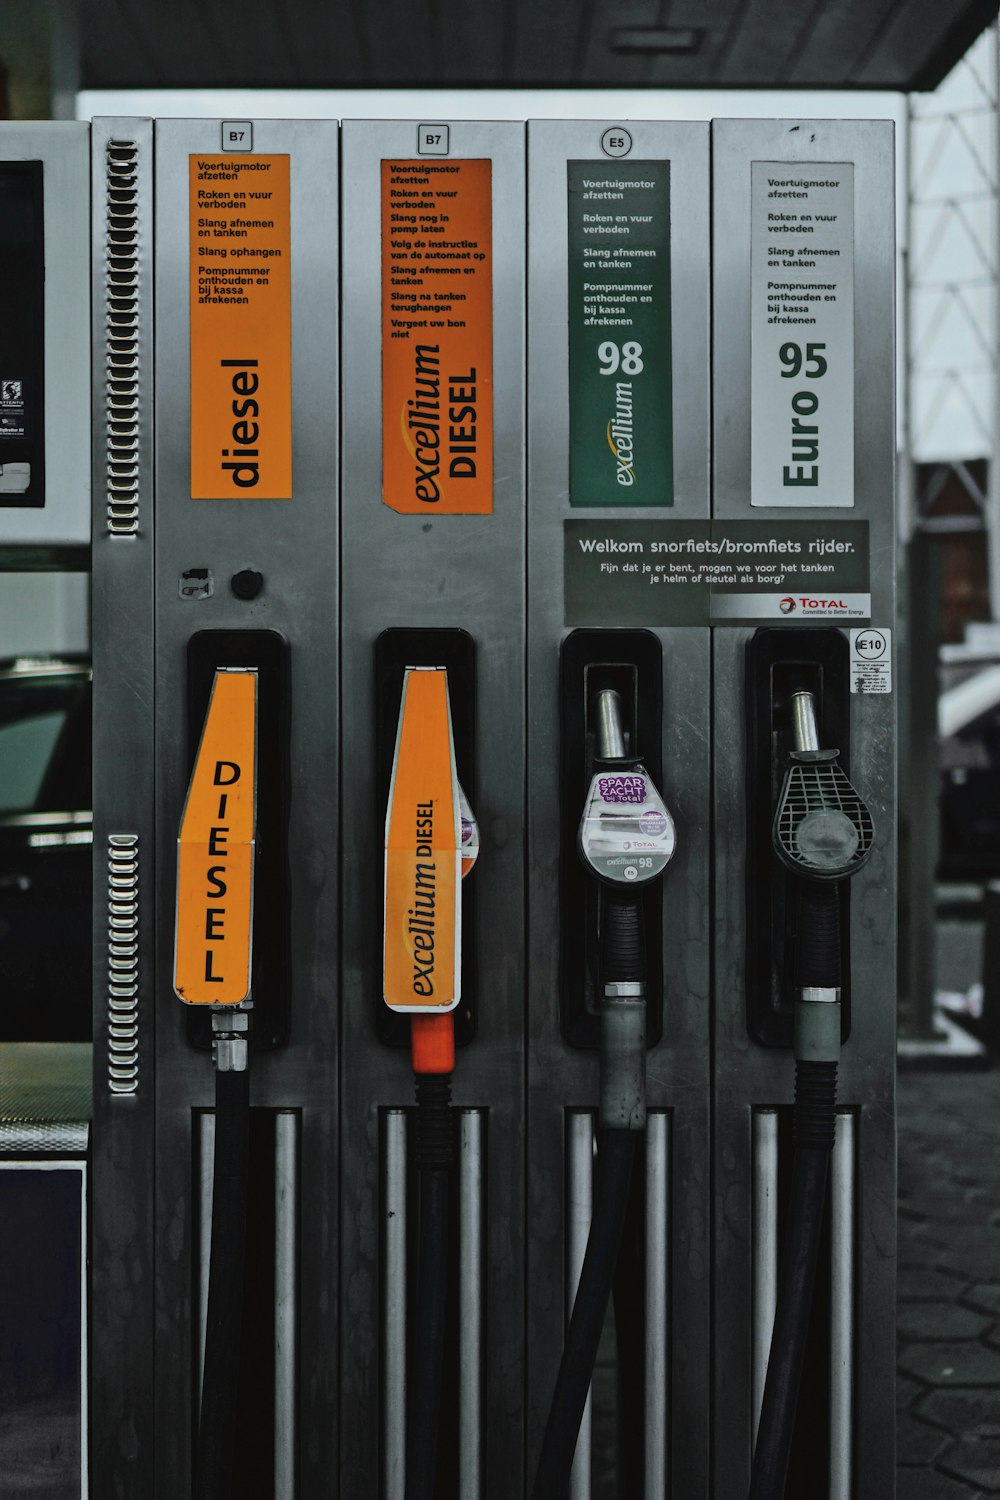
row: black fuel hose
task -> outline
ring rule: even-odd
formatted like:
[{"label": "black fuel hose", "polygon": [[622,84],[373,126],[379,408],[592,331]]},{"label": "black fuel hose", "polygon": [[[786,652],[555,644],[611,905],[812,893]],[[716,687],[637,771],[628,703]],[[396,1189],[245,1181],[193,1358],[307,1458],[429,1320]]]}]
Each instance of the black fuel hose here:
[{"label": "black fuel hose", "polygon": [[[799,1394],[821,1237],[828,1173],[835,1132],[837,1062],[796,1060],[792,1179],[779,1281],[778,1296],[751,1480],[750,1500],[783,1500]],[[840,988],[839,890],[835,883],[808,882],[802,885],[798,945],[798,987]]]},{"label": "black fuel hose", "polygon": [[601,1048],[601,1123],[598,1158],[598,1179],[591,1227],[544,1436],[532,1500],[564,1500],[604,1322],[606,1317],[629,1208],[632,1174],[645,1108],[645,1004],[638,994],[626,1000],[626,1015],[615,1020],[608,990],[617,985],[642,988],[646,975],[642,895],[602,885],[600,906],[599,975],[603,993]]},{"label": "black fuel hose", "polygon": [[[624,1497],[643,1494],[644,1457],[645,1384],[644,1271],[644,1223],[641,1133],[631,1132],[636,1146],[628,1204],[618,1250],[612,1291],[617,1351],[617,1456],[618,1492]],[[602,893],[600,948],[601,980],[643,983],[646,976],[644,927],[641,897],[634,893],[606,888]],[[638,1049],[637,1062],[644,1062],[644,1034]],[[607,1072],[610,1058],[602,1059]]]},{"label": "black fuel hose", "polygon": [[196,1454],[194,1500],[231,1500],[234,1456],[234,1411],[238,1399],[246,1237],[249,1137],[249,1072],[245,1070],[216,1072],[215,1143],[210,1267],[201,1407]]},{"label": "black fuel hose", "polygon": [[582,1417],[587,1398],[614,1277],[617,1258],[628,1209],[631,1178],[638,1137],[636,1131],[610,1130],[602,1132],[598,1161],[598,1179],[593,1220],[545,1432],[533,1492],[533,1500],[563,1500],[567,1490]]},{"label": "black fuel hose", "polygon": [[642,901],[640,894],[603,887],[601,892],[600,944],[599,965],[602,984],[613,982],[644,983],[646,976],[645,941]]},{"label": "black fuel hose", "polygon": [[618,1254],[612,1297],[615,1323],[616,1357],[616,1405],[617,1495],[623,1498],[643,1496],[645,1479],[646,1306],[645,1287],[645,1138],[639,1135],[633,1170],[629,1204],[622,1242]]},{"label": "black fuel hose", "polygon": [[452,1155],[451,1080],[450,1075],[417,1074],[416,1162],[419,1181],[418,1287],[410,1373],[405,1500],[433,1500],[441,1406],[448,1275],[449,1202]]}]

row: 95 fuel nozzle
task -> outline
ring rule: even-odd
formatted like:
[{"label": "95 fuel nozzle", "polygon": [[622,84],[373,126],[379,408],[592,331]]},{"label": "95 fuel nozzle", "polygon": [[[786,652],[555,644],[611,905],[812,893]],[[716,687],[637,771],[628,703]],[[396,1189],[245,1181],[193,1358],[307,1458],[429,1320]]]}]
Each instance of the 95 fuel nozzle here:
[{"label": "95 fuel nozzle", "polygon": [[790,754],[777,806],[772,833],[773,848],[780,862],[793,874],[817,881],[834,881],[852,877],[871,856],[874,834],[870,812],[840,766],[838,749],[820,749],[815,696],[806,690],[793,693],[789,703],[795,747]]},{"label": "95 fuel nozzle", "polygon": [[772,849],[779,863],[795,877],[789,893],[796,897],[794,1054],[796,1063],[792,1178],[778,1295],[752,1471],[750,1500],[783,1500],[816,1276],[829,1161],[835,1134],[837,1075],[841,1041],[841,885],[862,867],[873,851],[874,831],[870,812],[839,764],[839,750],[821,749],[816,700],[810,691],[792,692],[787,707],[794,745],[789,755],[772,826]]},{"label": "95 fuel nozzle", "polygon": [[868,861],[875,840],[871,813],[839,764],[839,750],[820,748],[815,695],[808,691],[798,691],[791,695],[789,707],[795,748],[790,752],[772,827],[772,845],[778,861],[798,879],[800,905],[796,984],[795,1057],[805,1061],[836,1061],[840,1048],[841,949],[838,883],[851,877]]}]

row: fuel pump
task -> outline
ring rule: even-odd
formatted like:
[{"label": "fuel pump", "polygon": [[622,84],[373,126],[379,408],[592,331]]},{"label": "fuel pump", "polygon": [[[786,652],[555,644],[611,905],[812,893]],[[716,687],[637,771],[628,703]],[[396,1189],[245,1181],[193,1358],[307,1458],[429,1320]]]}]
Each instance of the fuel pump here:
[{"label": "fuel pump", "polygon": [[384,998],[390,1009],[410,1013],[410,1052],[416,1091],[416,1163],[419,1176],[418,1293],[413,1336],[406,1455],[406,1500],[433,1500],[443,1376],[444,1336],[448,1285],[449,1205],[452,1158],[451,1081],[455,1060],[454,1010],[461,998],[461,883],[478,858],[479,838],[474,816],[457,777],[446,668],[409,666],[405,669],[385,829]]},{"label": "fuel pump", "polygon": [[779,1289],[751,1481],[750,1500],[783,1500],[819,1253],[829,1164],[834,1141],[838,1060],[840,1055],[842,967],[841,888],[868,860],[874,844],[871,814],[839,764],[839,750],[821,748],[815,692],[796,685],[783,709],[792,743],[774,815],[771,837],[774,856],[790,877],[785,897],[795,916],[785,959],[795,962],[794,1049],[796,1068],[792,1178]]},{"label": "fuel pump", "polygon": [[545,1432],[533,1493],[536,1500],[555,1500],[565,1494],[611,1290],[628,1207],[637,1141],[646,1124],[646,960],[641,891],[660,879],[677,843],[673,820],[645,768],[626,743],[622,702],[618,691],[604,687],[594,693],[591,706],[597,753],[576,844],[584,867],[599,884],[598,927],[598,990],[600,998],[600,1128],[599,1173],[594,1214]]}]

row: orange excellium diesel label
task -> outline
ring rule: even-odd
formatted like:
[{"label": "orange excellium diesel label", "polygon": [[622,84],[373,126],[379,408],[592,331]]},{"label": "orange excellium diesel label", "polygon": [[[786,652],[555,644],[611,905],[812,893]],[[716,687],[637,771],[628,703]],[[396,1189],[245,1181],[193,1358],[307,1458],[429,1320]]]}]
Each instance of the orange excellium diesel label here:
[{"label": "orange excellium diesel label", "polygon": [[491,160],[386,160],[381,163],[383,503],[406,514],[489,514],[493,508],[492,249]]},{"label": "orange excellium diesel label", "polygon": [[185,1003],[236,1005],[250,993],[256,793],[257,672],[253,669],[217,670],[179,832],[174,989]]},{"label": "orange excellium diesel label", "polygon": [[441,1013],[453,1009],[460,1000],[461,885],[461,851],[459,798],[445,669],[406,669],[385,831],[384,949],[383,992],[386,1004],[395,1011]]},{"label": "orange excellium diesel label", "polygon": [[190,268],[191,496],[195,499],[291,499],[292,491],[290,211],[289,156],[245,154],[189,157]]}]

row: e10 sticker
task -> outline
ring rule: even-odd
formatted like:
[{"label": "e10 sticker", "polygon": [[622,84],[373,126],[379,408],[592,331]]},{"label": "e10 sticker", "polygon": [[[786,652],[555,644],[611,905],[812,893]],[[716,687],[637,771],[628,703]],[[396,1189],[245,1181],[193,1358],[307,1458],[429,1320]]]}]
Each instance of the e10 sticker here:
[{"label": "e10 sticker", "polygon": [[888,629],[868,628],[850,630],[850,691],[855,694],[887,695],[892,693],[892,664],[891,633]]}]

